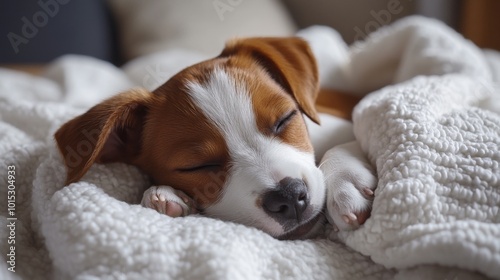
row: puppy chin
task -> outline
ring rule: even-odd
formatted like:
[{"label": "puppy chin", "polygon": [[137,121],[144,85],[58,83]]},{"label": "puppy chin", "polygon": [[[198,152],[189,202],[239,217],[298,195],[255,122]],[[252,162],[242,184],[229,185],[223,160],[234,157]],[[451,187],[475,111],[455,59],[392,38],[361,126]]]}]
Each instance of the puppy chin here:
[{"label": "puppy chin", "polygon": [[290,230],[280,235],[272,236],[280,240],[301,240],[306,239],[313,238],[319,234],[320,230],[323,226],[325,221],[324,215],[321,214],[321,211],[318,211],[312,218],[305,222]]},{"label": "puppy chin", "polygon": [[304,239],[312,237],[317,232],[319,227],[323,224],[324,217],[321,213],[322,207],[315,207],[311,205],[305,212],[306,216],[301,222],[292,224],[284,224],[286,225],[279,224],[270,218],[272,221],[267,223],[263,223],[259,228],[263,231],[267,233],[275,238],[282,240],[287,240]]}]

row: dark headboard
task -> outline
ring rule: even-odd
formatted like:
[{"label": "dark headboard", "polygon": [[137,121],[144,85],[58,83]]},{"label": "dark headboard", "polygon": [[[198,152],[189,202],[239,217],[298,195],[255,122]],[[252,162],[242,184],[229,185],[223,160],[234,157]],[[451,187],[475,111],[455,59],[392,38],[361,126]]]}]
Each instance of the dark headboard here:
[{"label": "dark headboard", "polygon": [[32,0],[28,1],[10,0],[1,0],[0,5],[0,64],[19,63],[46,63],[63,54],[70,53],[87,55],[115,63],[119,62],[119,58],[111,14],[104,0]]}]

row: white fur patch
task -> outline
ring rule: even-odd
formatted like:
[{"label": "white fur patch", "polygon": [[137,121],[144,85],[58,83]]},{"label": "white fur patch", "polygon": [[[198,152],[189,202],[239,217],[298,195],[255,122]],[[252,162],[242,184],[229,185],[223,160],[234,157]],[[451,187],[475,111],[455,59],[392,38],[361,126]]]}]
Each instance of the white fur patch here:
[{"label": "white fur patch", "polygon": [[234,79],[221,69],[215,69],[206,84],[188,83],[188,91],[193,101],[220,131],[226,141],[231,159],[231,167],[219,200],[204,210],[208,215],[256,227],[276,236],[284,233],[282,226],[263,211],[257,204],[258,197],[267,190],[274,188],[281,179],[288,177],[304,179],[308,187],[311,206],[315,214],[321,210],[325,196],[323,177],[322,173],[315,165],[313,154],[306,153],[280,141],[264,135],[258,130],[250,96],[244,83]]}]

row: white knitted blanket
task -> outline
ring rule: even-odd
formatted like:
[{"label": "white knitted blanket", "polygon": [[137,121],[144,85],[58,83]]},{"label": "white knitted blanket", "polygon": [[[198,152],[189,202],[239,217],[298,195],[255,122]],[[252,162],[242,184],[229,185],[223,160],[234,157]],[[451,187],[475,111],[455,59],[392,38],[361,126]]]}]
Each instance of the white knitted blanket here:
[{"label": "white knitted blanket", "polygon": [[[359,104],[354,113],[354,133],[376,168],[379,179],[371,218],[359,230],[339,235],[349,247],[325,238],[302,241],[279,241],[253,228],[197,216],[173,219],[137,205],[149,182],[136,168],[122,164],[95,165],[81,182],[64,187],[65,170],[52,137],[54,131],[63,123],[99,101],[117,92],[135,85],[153,88],[183,67],[203,59],[199,55],[180,51],[171,51],[138,59],[119,69],[106,63],[85,57],[68,56],[54,62],[42,78],[0,69],[0,249],[0,279],[376,279],[482,279],[486,276],[500,279],[500,94],[498,88],[500,77],[500,55],[494,52],[484,52],[439,23],[421,18],[410,18],[376,32],[363,43],[348,48],[333,29],[311,28],[299,33],[310,41],[320,63],[322,84],[363,94],[374,91]],[[8,190],[15,186],[15,206],[9,213]],[[14,176],[8,177],[9,165],[15,167]]]}]

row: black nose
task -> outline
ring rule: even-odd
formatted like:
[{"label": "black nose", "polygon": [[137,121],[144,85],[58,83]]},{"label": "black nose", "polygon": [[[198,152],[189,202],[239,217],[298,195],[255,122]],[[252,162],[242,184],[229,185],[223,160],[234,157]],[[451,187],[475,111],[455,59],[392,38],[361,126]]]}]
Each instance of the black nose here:
[{"label": "black nose", "polygon": [[303,180],[287,177],[279,182],[275,190],[270,191],[264,194],[263,201],[263,210],[279,222],[283,223],[289,220],[293,220],[300,221],[303,213],[309,203],[309,198],[306,186]]}]

